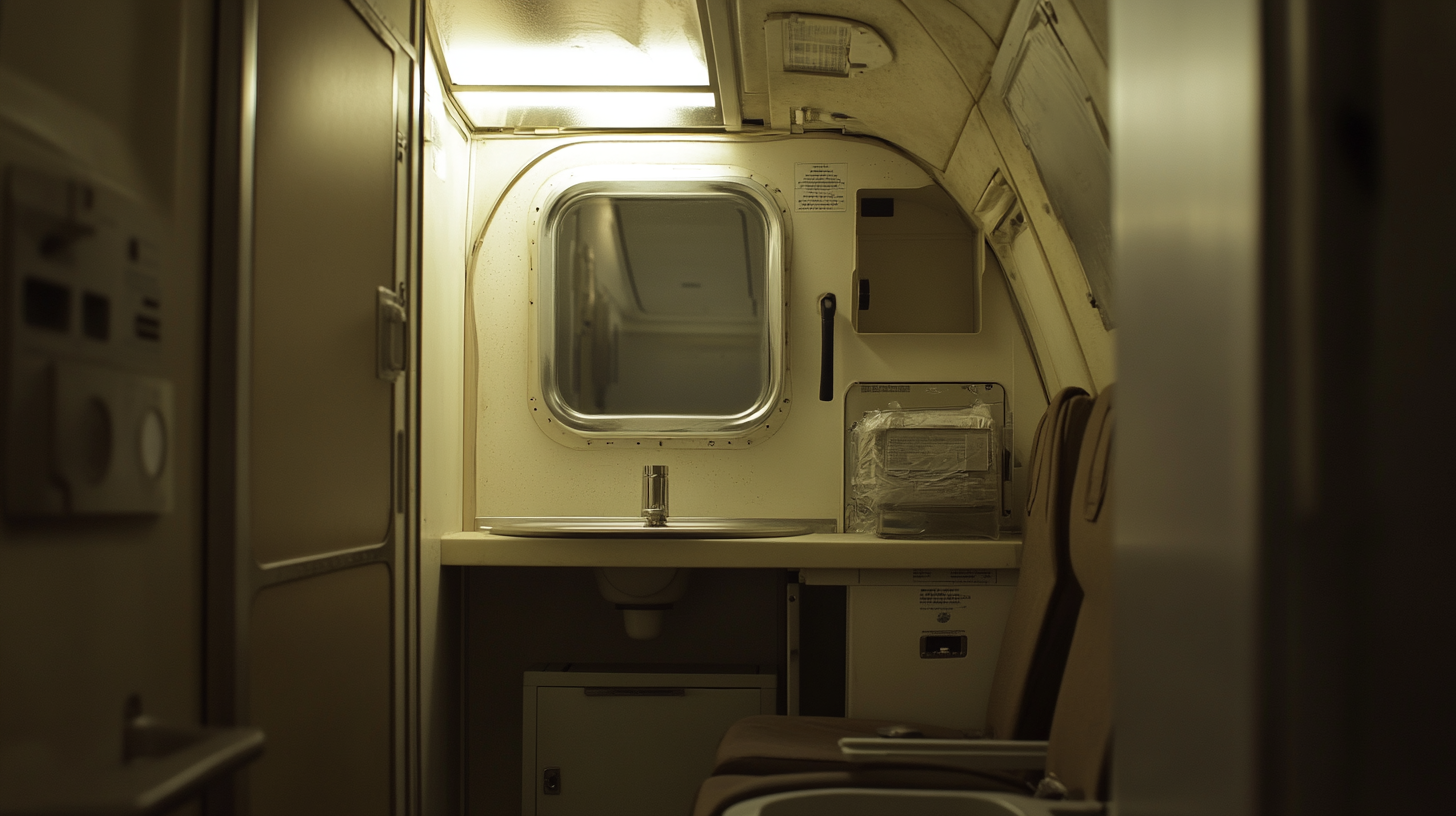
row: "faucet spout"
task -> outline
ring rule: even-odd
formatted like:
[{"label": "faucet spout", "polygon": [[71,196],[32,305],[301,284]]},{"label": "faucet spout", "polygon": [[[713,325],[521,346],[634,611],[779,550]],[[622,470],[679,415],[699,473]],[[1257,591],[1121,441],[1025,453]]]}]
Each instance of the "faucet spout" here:
[{"label": "faucet spout", "polygon": [[666,527],[669,505],[668,482],[668,467],[663,465],[644,465],[642,495],[642,514],[648,527]]}]

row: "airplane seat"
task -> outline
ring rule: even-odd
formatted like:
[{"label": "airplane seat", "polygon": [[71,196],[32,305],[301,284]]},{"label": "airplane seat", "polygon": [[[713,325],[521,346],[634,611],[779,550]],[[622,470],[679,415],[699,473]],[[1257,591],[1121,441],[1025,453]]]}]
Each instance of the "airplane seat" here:
[{"label": "airplane seat", "polygon": [[[1064,495],[1070,510],[1067,529],[1069,564],[1082,596],[1049,731],[1045,775],[1035,789],[1037,797],[1101,801],[1107,800],[1111,735],[1112,542],[1111,449],[1113,417],[1111,386],[1092,403],[1076,449],[1073,486]],[[734,816],[757,814],[751,803],[813,788],[824,794],[827,809],[814,811],[812,797],[797,802],[793,813],[837,813],[845,795],[869,789],[885,795],[886,789],[957,792],[976,797],[1011,795],[1021,800],[1032,790],[1012,774],[972,769],[963,762],[959,769],[926,767],[922,756],[880,758],[871,764],[843,763],[841,771],[766,775],[722,774],[709,778],[700,789],[693,816],[721,816],[732,806]],[[903,801],[879,800],[878,804],[900,807],[896,812],[915,813],[916,800],[907,797]],[[1060,410],[1068,410],[1061,393],[1052,405]],[[1026,537],[1034,537],[1029,517]],[[1037,439],[1049,425],[1045,417]],[[840,804],[829,805],[831,792]],[[1058,482],[1050,480],[1039,483],[1044,487]],[[1047,417],[1058,416],[1050,407]]]},{"label": "airplane seat", "polygon": [[[1073,573],[1068,548],[1071,501],[1078,456],[1093,401],[1081,388],[1067,388],[1055,395],[1039,423],[1033,444],[1020,577],[1011,607],[988,703],[985,729],[973,734],[949,728],[891,721],[822,717],[751,716],[732,725],[720,743],[713,778],[706,782],[702,800],[710,790],[741,787],[743,783],[717,777],[839,772],[851,769],[838,747],[839,738],[880,736],[893,727],[928,738],[961,739],[969,737],[1030,740],[1046,740],[1082,596]],[[1024,788],[1018,776],[990,774],[978,784],[996,784]],[[957,768],[927,757],[916,765],[927,772]],[[863,780],[872,769],[857,763],[854,768]],[[907,768],[901,761],[893,768],[898,774]]]},{"label": "airplane seat", "polygon": [[1047,759],[1048,775],[1064,786],[1066,799],[1107,799],[1112,727],[1113,546],[1112,533],[1111,461],[1114,414],[1111,386],[1099,395],[1087,428],[1077,468],[1077,484],[1071,495],[1070,554],[1073,569],[1084,594],[1050,732]]}]

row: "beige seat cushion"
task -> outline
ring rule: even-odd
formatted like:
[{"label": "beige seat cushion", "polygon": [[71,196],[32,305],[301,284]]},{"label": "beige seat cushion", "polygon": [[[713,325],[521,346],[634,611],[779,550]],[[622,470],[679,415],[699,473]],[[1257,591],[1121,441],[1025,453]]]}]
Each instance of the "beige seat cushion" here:
[{"label": "beige seat cushion", "polygon": [[990,772],[977,772],[892,768],[859,768],[847,771],[759,776],[725,775],[711,777],[701,786],[692,816],[721,816],[724,810],[736,803],[780,792],[832,788],[857,788],[990,791],[1026,794],[1031,792],[1031,787],[1016,777]]}]

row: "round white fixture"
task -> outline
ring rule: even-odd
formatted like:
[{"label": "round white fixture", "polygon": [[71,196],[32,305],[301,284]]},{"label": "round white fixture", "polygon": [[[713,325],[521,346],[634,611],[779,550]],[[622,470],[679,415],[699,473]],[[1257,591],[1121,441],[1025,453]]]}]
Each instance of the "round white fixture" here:
[{"label": "round white fixture", "polygon": [[144,473],[151,478],[156,478],[161,474],[166,464],[167,450],[166,428],[165,421],[160,413],[155,407],[143,414],[138,431],[139,460]]}]

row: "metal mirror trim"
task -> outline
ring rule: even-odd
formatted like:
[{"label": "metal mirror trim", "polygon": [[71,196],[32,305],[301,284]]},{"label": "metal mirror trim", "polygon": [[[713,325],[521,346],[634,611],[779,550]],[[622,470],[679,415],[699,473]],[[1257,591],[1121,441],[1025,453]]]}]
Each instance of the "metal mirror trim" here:
[{"label": "metal mirror trim", "polygon": [[[544,184],[534,203],[536,263],[532,410],[542,428],[565,445],[595,440],[708,440],[704,446],[745,447],[720,440],[758,439],[773,431],[787,405],[784,310],[788,225],[771,185],[740,168],[725,166],[586,167],[560,174]],[[722,366],[722,358],[699,360],[700,371],[716,364],[733,375],[711,385],[712,396],[693,392],[694,386],[681,375],[693,362],[680,351],[686,344],[658,338],[659,350],[671,348],[676,368],[661,371],[661,379],[625,398],[605,399],[601,371],[641,382],[643,361],[631,360],[636,372],[623,372],[623,356],[643,347],[619,340],[627,323],[668,332],[675,323],[705,345],[716,343],[736,347],[736,365]],[[614,244],[608,252],[579,239],[584,223],[595,220],[599,243]],[[714,233],[735,246],[731,251],[712,252]],[[598,257],[622,255],[625,275]],[[595,399],[583,397],[582,382],[597,383]],[[584,378],[580,368],[592,365],[600,370]],[[618,302],[607,309],[599,302],[608,298]],[[638,255],[634,273],[628,250]],[[603,347],[599,353],[585,347],[595,342]],[[615,274],[622,278],[616,285],[605,279]],[[701,242],[673,245],[675,239]],[[742,259],[738,267],[724,255]]]}]

